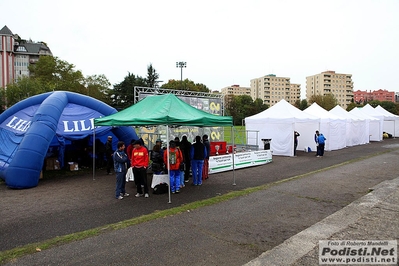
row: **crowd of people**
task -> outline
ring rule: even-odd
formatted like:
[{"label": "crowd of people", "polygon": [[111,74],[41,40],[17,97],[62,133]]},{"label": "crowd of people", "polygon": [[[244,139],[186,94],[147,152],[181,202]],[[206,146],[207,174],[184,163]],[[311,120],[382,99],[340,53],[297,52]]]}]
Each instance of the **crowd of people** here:
[{"label": "crowd of people", "polygon": [[[168,148],[162,145],[163,143],[161,139],[157,139],[155,144],[151,150],[146,147],[142,138],[133,141],[126,147],[122,141],[118,142],[116,151],[112,151],[112,136],[108,136],[108,140],[105,144],[105,152],[107,163],[107,174],[111,174],[111,169],[114,169],[116,176],[116,180],[115,199],[122,199],[130,195],[125,190],[127,170],[131,167],[137,192],[134,197],[149,197],[149,190],[147,172],[150,167],[153,174],[158,175],[169,173],[169,183],[171,193],[179,193],[192,176],[192,186],[201,186],[203,181],[209,178],[209,167],[210,145],[208,135],[196,136],[192,143],[188,140],[187,136],[183,136],[181,140],[177,137],[169,141]],[[313,138],[317,147],[316,157],[323,157],[326,138],[317,129]],[[294,130],[294,156],[296,156],[296,151],[300,134]]]},{"label": "crowd of people", "polygon": [[108,139],[105,145],[105,151],[107,162],[107,174],[111,174],[111,168],[113,168],[116,175],[116,179],[115,198],[120,200],[129,196],[125,189],[127,171],[131,166],[137,191],[134,197],[149,197],[149,192],[147,172],[149,166],[154,174],[160,174],[169,173],[171,193],[179,193],[181,189],[185,187],[185,183],[189,183],[190,173],[192,176],[192,185],[197,186],[201,186],[203,181],[209,178],[209,166],[210,144],[208,135],[196,136],[192,144],[187,138],[187,136],[183,136],[181,140],[177,137],[169,141],[169,148],[162,147],[162,140],[158,138],[151,151],[144,144],[143,139],[133,140],[127,148],[122,140],[118,142],[116,151],[112,151],[112,136],[108,136]]}]

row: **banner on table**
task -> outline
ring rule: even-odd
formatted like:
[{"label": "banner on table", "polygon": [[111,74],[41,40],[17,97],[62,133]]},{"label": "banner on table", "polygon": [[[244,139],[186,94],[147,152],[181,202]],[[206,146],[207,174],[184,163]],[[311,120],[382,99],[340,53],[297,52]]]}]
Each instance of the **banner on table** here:
[{"label": "banner on table", "polygon": [[[261,151],[242,152],[234,154],[234,162],[235,166],[234,169],[238,169],[247,167],[256,166],[272,162],[272,155],[270,150],[259,150]],[[233,169],[233,159],[232,154],[225,154],[227,155],[211,156],[209,159],[209,174],[220,172],[228,171]]]}]

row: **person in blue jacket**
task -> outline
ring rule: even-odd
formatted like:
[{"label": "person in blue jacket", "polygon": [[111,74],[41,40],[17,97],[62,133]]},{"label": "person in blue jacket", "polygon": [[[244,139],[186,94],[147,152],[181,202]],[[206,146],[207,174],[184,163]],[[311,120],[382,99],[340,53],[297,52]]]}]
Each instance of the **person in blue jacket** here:
[{"label": "person in blue jacket", "polygon": [[325,143],[326,139],[322,133],[319,133],[317,130],[317,139],[318,149],[318,153],[317,157],[322,157],[324,154]]},{"label": "person in blue jacket", "polygon": [[318,139],[319,132],[320,131],[316,130],[314,136],[314,140],[316,144],[316,155],[314,156],[319,156],[319,152]]},{"label": "person in blue jacket", "polygon": [[125,149],[125,145],[123,141],[119,141],[117,144],[117,149],[114,153],[113,156],[114,166],[114,170],[116,174],[116,184],[115,195],[116,199],[122,199],[126,197],[130,195],[125,191],[126,180],[125,175],[126,177],[127,170],[130,165],[130,161],[127,155],[124,150]]}]

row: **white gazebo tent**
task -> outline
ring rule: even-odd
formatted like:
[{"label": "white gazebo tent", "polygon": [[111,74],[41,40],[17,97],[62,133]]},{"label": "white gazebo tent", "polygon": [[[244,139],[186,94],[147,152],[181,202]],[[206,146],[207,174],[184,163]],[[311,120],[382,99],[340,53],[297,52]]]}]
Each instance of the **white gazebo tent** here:
[{"label": "white gazebo tent", "polygon": [[360,145],[369,143],[369,120],[353,114],[343,109],[341,106],[337,105],[337,106],[330,110],[329,112],[342,117],[346,118],[346,145],[351,146]]},{"label": "white gazebo tent", "polygon": [[368,113],[362,112],[360,109],[362,108],[355,108],[351,110],[350,113],[356,116],[361,117],[367,120],[369,124],[369,129],[368,133],[369,137],[369,141],[381,141],[382,139],[382,131],[380,135],[380,119],[374,117],[367,114]]},{"label": "white gazebo tent", "polygon": [[335,114],[331,113],[324,109],[316,103],[314,103],[303,111],[320,118],[320,125],[319,130],[325,137],[327,139],[325,149],[328,150],[336,150],[341,149],[346,147],[346,119]]},{"label": "white gazebo tent", "polygon": [[245,118],[245,124],[248,136],[247,143],[251,145],[259,145],[259,148],[263,148],[261,139],[271,139],[270,147],[274,155],[293,156],[294,152],[294,131],[298,131],[300,133],[299,142],[297,149],[302,150],[306,147],[315,147],[314,136],[315,130],[319,130],[319,125],[320,119],[304,112],[295,107],[283,99],[276,104],[263,112]]},{"label": "white gazebo tent", "polygon": [[399,116],[397,115],[395,115],[389,112],[379,105],[375,108],[373,108],[384,116],[383,131],[391,134],[395,137],[398,137],[399,135]]},{"label": "white gazebo tent", "polygon": [[360,108],[360,111],[365,113],[369,115],[378,119],[379,119],[379,133],[381,137],[381,141],[382,139],[383,133],[384,117],[381,113],[374,109],[370,104],[366,104],[364,107]]}]

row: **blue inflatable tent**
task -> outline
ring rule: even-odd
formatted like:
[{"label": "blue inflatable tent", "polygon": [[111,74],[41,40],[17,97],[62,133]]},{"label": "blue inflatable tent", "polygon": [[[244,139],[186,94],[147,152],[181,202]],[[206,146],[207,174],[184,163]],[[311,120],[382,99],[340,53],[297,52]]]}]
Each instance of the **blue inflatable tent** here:
[{"label": "blue inflatable tent", "polygon": [[112,135],[128,144],[133,139],[138,139],[133,127],[94,127],[94,119],[110,115],[118,111],[114,108],[96,99],[80,94],[63,91],[55,91],[34,96],[15,104],[0,115],[0,178],[5,180],[7,187],[20,189],[34,187],[38,185],[41,171],[50,145],[59,145],[65,149],[65,142],[91,137],[94,129],[96,138],[108,135]]}]

